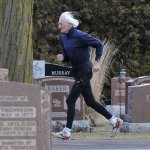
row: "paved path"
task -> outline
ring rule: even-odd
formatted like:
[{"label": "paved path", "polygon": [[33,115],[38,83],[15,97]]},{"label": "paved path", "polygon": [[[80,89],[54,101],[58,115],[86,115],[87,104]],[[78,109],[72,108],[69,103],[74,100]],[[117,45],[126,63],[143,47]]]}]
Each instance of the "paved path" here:
[{"label": "paved path", "polygon": [[59,140],[53,140],[52,145],[52,150],[103,150],[101,149],[110,150],[117,150],[115,149],[124,150],[146,150],[144,149],[150,150],[150,139],[146,139],[130,140],[117,140],[111,139],[113,140],[72,140],[68,142],[64,142]]}]

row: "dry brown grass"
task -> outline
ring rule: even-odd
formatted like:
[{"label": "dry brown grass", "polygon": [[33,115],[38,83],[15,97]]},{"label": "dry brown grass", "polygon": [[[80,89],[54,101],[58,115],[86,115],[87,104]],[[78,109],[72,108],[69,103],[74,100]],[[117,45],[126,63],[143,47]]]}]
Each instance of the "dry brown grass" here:
[{"label": "dry brown grass", "polygon": [[[102,96],[102,92],[104,85],[104,83],[107,83],[109,78],[109,71],[111,68],[114,61],[114,57],[118,50],[118,48],[114,46],[114,44],[109,41],[106,41],[105,39],[103,46],[103,51],[99,64],[100,62],[100,71],[98,73],[94,74],[94,75],[91,81],[92,81],[92,88],[97,89],[98,91],[96,95],[93,95],[97,98],[95,99],[100,99]],[[91,49],[90,58],[93,63],[95,60],[95,49]]]},{"label": "dry brown grass", "polygon": [[86,133],[80,132],[76,133],[72,133],[72,139],[79,139],[84,140],[84,139],[86,140],[88,139],[95,140],[93,139],[97,140],[101,139],[102,140],[117,139],[115,140],[120,139],[121,141],[121,139],[125,140],[126,139],[150,139],[150,132],[148,133],[129,133],[121,132],[114,138],[110,137],[111,129],[111,127],[107,120],[105,118],[101,120],[102,122],[101,121],[101,126],[99,127],[93,127],[93,129],[91,133]]},{"label": "dry brown grass", "polygon": [[94,130],[90,133],[85,133],[81,132],[77,133],[72,133],[72,139],[76,139],[74,140],[79,139],[83,140],[86,139],[84,140],[90,139],[95,140],[93,139],[97,140],[101,139],[102,140],[117,139],[115,140],[120,139],[125,139],[123,140],[128,139],[150,139],[150,133],[122,133],[118,134],[115,138],[110,137],[110,127],[108,126],[104,126],[106,127],[100,127],[94,128]]}]

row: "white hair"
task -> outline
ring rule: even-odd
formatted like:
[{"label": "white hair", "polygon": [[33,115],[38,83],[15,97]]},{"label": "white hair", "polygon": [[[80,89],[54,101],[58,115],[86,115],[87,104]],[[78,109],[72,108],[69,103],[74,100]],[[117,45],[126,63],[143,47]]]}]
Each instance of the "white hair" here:
[{"label": "white hair", "polygon": [[66,22],[72,24],[75,29],[79,24],[79,21],[78,20],[74,18],[74,16],[72,12],[66,11],[68,12],[64,12],[61,14],[59,20],[61,18],[62,19]]}]

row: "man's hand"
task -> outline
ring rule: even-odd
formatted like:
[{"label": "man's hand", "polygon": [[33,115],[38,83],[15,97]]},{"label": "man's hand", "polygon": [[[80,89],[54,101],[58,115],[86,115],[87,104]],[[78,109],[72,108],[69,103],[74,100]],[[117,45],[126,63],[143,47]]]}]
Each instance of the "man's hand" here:
[{"label": "man's hand", "polygon": [[64,60],[64,58],[63,54],[58,54],[57,57],[57,61],[61,61],[60,62]]},{"label": "man's hand", "polygon": [[94,72],[98,72],[100,68],[99,62],[95,61],[93,65],[92,71]]}]

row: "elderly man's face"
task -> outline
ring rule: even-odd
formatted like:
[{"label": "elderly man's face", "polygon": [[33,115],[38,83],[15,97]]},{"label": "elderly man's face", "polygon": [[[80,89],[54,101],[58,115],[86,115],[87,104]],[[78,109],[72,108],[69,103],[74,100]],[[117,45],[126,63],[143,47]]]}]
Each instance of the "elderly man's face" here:
[{"label": "elderly man's face", "polygon": [[63,18],[60,18],[58,24],[58,28],[60,29],[61,33],[68,33],[68,32],[72,27],[73,26],[69,23],[65,22]]}]

